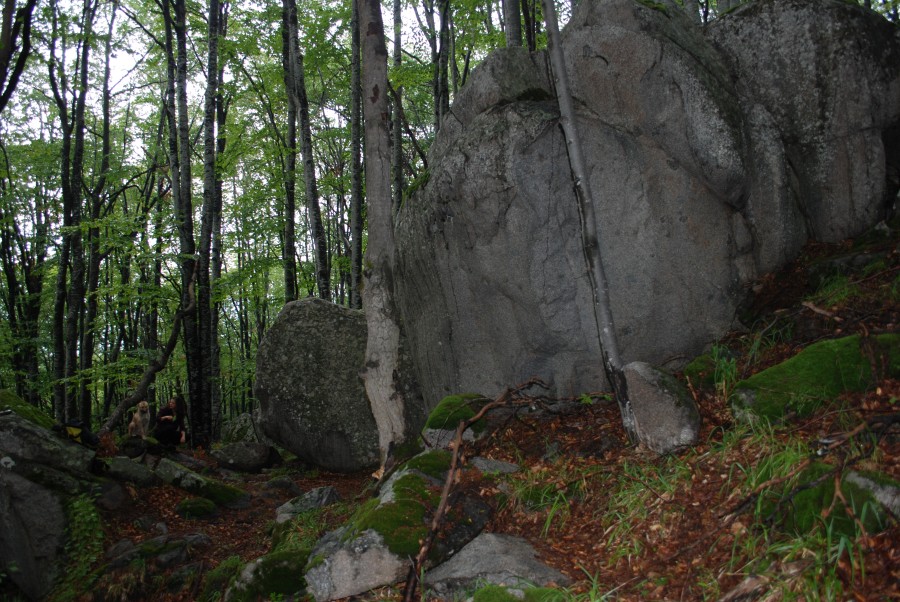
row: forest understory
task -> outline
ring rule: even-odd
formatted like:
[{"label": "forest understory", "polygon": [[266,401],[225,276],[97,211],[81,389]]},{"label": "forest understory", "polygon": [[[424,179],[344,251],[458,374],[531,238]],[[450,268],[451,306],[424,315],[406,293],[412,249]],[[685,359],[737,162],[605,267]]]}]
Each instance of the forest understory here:
[{"label": "forest understory", "polygon": [[[798,492],[808,484],[795,481],[803,461],[824,455],[839,471],[875,469],[900,482],[900,379],[883,378],[870,390],[845,395],[806,418],[787,417],[782,423],[751,426],[734,421],[727,399],[735,382],[791,357],[813,342],[845,335],[896,332],[900,317],[900,246],[896,235],[865,248],[872,260],[850,272],[814,277],[818,266],[828,265],[832,258],[855,254],[854,243],[809,246],[798,261],[761,281],[747,314],[755,321],[718,342],[714,387],[690,386],[704,419],[700,443],[680,454],[662,457],[627,443],[615,402],[604,391],[587,394],[556,411],[516,414],[464,453],[519,463],[519,473],[485,480],[477,471],[464,471],[458,487],[474,490],[497,510],[487,530],[523,536],[539,550],[542,561],[568,575],[573,584],[557,593],[565,600],[880,600],[900,599],[900,526],[895,515],[883,531],[846,538],[819,526],[807,533],[789,534],[777,527],[777,516],[760,503],[768,489],[789,482]],[[189,494],[170,485],[130,491],[131,499],[120,511],[103,515],[106,548],[125,537],[137,541],[154,536],[139,527],[135,519],[146,515],[166,524],[169,534],[203,532],[214,542],[201,552],[197,577],[173,592],[170,578],[178,567],[140,579],[126,572],[103,575],[92,590],[122,591],[125,600],[218,600],[222,592],[206,589],[206,577],[227,559],[249,562],[268,552],[275,509],[292,496],[263,486],[275,475],[288,476],[304,491],[332,484],[344,500],[317,513],[315,521],[296,526],[297,537],[310,541],[338,525],[374,493],[375,482],[369,474],[326,474],[289,459],[283,466],[261,475],[243,477],[237,484],[252,494],[252,503],[243,510],[223,510],[212,519],[192,520],[179,516],[174,507]],[[360,600],[401,600],[403,583],[355,597]],[[76,600],[93,600],[92,591],[73,596]],[[212,464],[212,458],[195,453],[194,458]]]}]

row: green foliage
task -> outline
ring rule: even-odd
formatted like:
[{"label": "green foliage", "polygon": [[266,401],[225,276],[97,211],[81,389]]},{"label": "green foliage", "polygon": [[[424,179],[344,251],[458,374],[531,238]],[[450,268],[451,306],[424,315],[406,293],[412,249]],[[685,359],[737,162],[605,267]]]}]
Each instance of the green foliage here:
[{"label": "green foliage", "polygon": [[[782,363],[738,383],[735,402],[739,410],[748,410],[755,416],[776,420],[791,412],[804,416],[846,391],[863,391],[874,383],[870,358],[861,351],[859,335],[839,339],[822,341],[809,346],[798,354]],[[883,360],[887,370],[885,376],[900,375],[900,335],[889,334],[871,337],[872,348],[877,360]]]},{"label": "green foliage", "polygon": [[737,380],[737,363],[736,359],[730,351],[725,346],[714,345],[711,353],[714,366],[714,375],[713,377],[717,394],[722,398],[727,400],[730,396],[733,387]]},{"label": "green foliage", "polygon": [[82,494],[69,500],[67,508],[68,522],[67,537],[65,546],[67,562],[62,579],[48,598],[51,602],[68,602],[76,600],[80,592],[90,590],[91,585],[98,577],[93,571],[94,565],[102,558],[104,538],[100,516],[90,496]]},{"label": "green foliage", "polygon": [[39,409],[24,401],[10,390],[0,389],[0,411],[10,409],[18,415],[37,425],[47,429],[51,429],[55,423],[55,420]]},{"label": "green foliage", "polygon": [[[426,421],[425,428],[430,429],[440,429],[455,430],[461,421],[473,418],[487,399],[483,395],[469,393],[446,396],[433,410]],[[485,427],[484,421],[480,420],[471,427],[474,432],[482,432]]]}]

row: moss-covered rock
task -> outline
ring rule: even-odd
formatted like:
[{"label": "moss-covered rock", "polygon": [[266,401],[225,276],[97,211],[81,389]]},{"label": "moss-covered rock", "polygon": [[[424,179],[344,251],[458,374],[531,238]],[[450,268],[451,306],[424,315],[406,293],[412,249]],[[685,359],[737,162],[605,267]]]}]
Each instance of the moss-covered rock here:
[{"label": "moss-covered rock", "polygon": [[235,555],[225,559],[213,569],[206,574],[200,600],[204,602],[211,602],[215,600],[220,600],[225,590],[235,579],[239,573],[243,563],[240,556]]},{"label": "moss-covered rock", "polygon": [[876,376],[872,369],[873,361],[884,369],[883,377],[900,377],[900,335],[886,334],[863,339],[858,335],[815,343],[784,362],[737,383],[732,401],[735,414],[740,417],[761,417],[771,420],[779,420],[789,414],[807,415],[831,401],[844,392],[863,391],[875,384]]},{"label": "moss-covered rock", "polygon": [[422,453],[412,458],[405,464],[405,468],[409,470],[418,471],[428,476],[438,480],[443,480],[450,467],[452,459],[452,454],[445,450],[434,450]]},{"label": "moss-covered rock", "polygon": [[0,389],[0,411],[9,409],[18,415],[43,428],[50,429],[54,426],[55,420],[47,414],[38,408],[28,403],[11,391],[6,389]]},{"label": "moss-covered rock", "polygon": [[306,584],[303,570],[308,560],[308,555],[295,550],[285,550],[272,552],[248,564],[241,570],[240,574],[228,591],[226,599],[232,602],[252,602],[271,599],[272,594],[280,594],[286,596],[305,594]]},{"label": "moss-covered rock", "polygon": [[402,471],[390,484],[391,492],[379,499],[374,499],[361,506],[351,519],[347,537],[351,539],[364,531],[371,529],[381,535],[385,544],[391,552],[401,558],[413,556],[418,552],[421,540],[427,535],[428,510],[435,509],[439,500],[439,491],[422,476],[408,471]]},{"label": "moss-covered rock", "polygon": [[155,474],[165,482],[183,489],[197,496],[206,498],[220,506],[231,507],[238,504],[247,498],[247,493],[240,489],[200,475],[175,462],[163,458],[156,467]]},{"label": "moss-covered rock", "polygon": [[[487,400],[483,395],[471,393],[448,395],[438,404],[428,417],[425,425],[425,429],[436,429],[455,430],[460,421],[473,418]],[[473,431],[480,432],[485,429],[484,420],[480,420],[471,426]]]},{"label": "moss-covered rock", "polygon": [[211,500],[200,497],[188,498],[183,500],[176,506],[176,510],[179,515],[188,519],[205,518],[209,518],[217,514],[217,505]]}]

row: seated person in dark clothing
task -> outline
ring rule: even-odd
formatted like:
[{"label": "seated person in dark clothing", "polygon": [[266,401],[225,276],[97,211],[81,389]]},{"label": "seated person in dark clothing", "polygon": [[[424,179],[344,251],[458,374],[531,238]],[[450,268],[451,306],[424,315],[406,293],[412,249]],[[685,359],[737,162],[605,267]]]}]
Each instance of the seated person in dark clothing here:
[{"label": "seated person in dark clothing", "polygon": [[157,415],[154,433],[155,438],[161,443],[167,445],[176,445],[182,441],[183,427],[183,418],[179,421],[176,411],[176,400],[173,398],[168,401],[167,406],[161,409]]}]

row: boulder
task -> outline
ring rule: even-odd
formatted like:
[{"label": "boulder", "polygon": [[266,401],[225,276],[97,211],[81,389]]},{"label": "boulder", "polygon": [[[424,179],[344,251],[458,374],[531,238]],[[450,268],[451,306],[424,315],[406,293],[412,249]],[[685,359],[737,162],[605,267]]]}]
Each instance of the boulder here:
[{"label": "boulder", "polygon": [[73,496],[95,491],[98,479],[91,473],[95,452],[56,435],[52,431],[11,412],[0,415],[0,572],[5,573],[26,597],[33,600],[43,599],[50,591],[62,571],[68,523],[67,503]]},{"label": "boulder", "polygon": [[[672,3],[593,0],[579,3],[561,38],[576,108],[577,125],[586,159],[622,359],[669,367],[670,358],[692,357],[734,325],[736,311],[755,278],[793,258],[809,237],[831,240],[860,232],[884,217],[887,196],[895,195],[900,119],[900,48],[896,28],[865,11],[836,0],[761,1],[719,19],[708,37]],[[430,150],[428,181],[403,204],[396,223],[398,303],[427,408],[457,391],[478,391],[490,396],[535,376],[551,384],[550,396],[567,397],[609,388],[602,373],[593,302],[586,275],[572,178],[544,54],[513,47],[492,53],[475,71],[455,101]],[[793,81],[824,82],[823,92],[797,96]],[[786,45],[791,18],[804,33]],[[853,86],[844,87],[844,74],[853,71]]]},{"label": "boulder", "polygon": [[[764,138],[774,130],[784,151],[768,158],[779,161],[775,173],[784,180],[778,188],[760,191],[762,197],[749,197],[748,214],[754,235],[766,237],[768,230],[802,232],[819,241],[834,242],[859,234],[884,218],[895,202],[900,180],[900,30],[875,13],[853,3],[836,0],[768,0],[746,3],[711,24],[707,33],[737,77],[743,105],[766,115],[767,126],[758,134]],[[784,208],[792,201],[790,220],[772,207]],[[763,159],[762,172],[768,167],[765,156],[755,152],[753,159]],[[765,258],[769,251],[761,246],[759,253]],[[751,127],[750,136],[757,137],[757,131]]]},{"label": "boulder", "polygon": [[382,536],[374,530],[368,529],[349,539],[344,539],[347,529],[342,528],[328,534],[316,545],[311,554],[312,561],[305,575],[308,593],[318,602],[340,599],[359,594],[381,586],[392,584],[402,579],[408,570],[409,565],[407,560],[392,553],[384,543]]},{"label": "boulder", "polygon": [[376,466],[379,461],[377,429],[359,373],[363,367],[366,342],[366,326],[363,314],[319,299],[311,298],[286,304],[260,344],[257,356],[257,376],[254,393],[259,402],[259,424],[265,435],[309,464],[334,471],[349,472]]},{"label": "boulder", "polygon": [[283,504],[276,509],[276,513],[275,524],[281,524],[291,520],[299,514],[311,510],[324,507],[340,501],[341,497],[338,491],[333,486],[327,486],[314,489]]},{"label": "boulder", "polygon": [[527,541],[518,537],[489,533],[482,533],[446,562],[426,573],[424,581],[429,590],[429,599],[456,600],[475,587],[486,583],[524,589],[537,586],[565,586],[571,581],[558,571],[545,565],[537,559],[537,553]]},{"label": "boulder", "polygon": [[223,424],[221,441],[224,443],[251,442],[260,442],[261,440],[256,424],[251,413],[245,412],[234,417]]},{"label": "boulder", "polygon": [[674,452],[696,443],[700,432],[701,420],[699,409],[686,387],[671,374],[643,362],[632,362],[623,368],[635,422],[635,429],[639,442],[658,454],[665,454]]},{"label": "boulder", "polygon": [[272,467],[281,463],[282,459],[276,449],[264,443],[243,441],[245,442],[230,443],[219,449],[214,450],[210,453],[218,462],[221,468],[247,473],[260,473],[263,469]]}]

